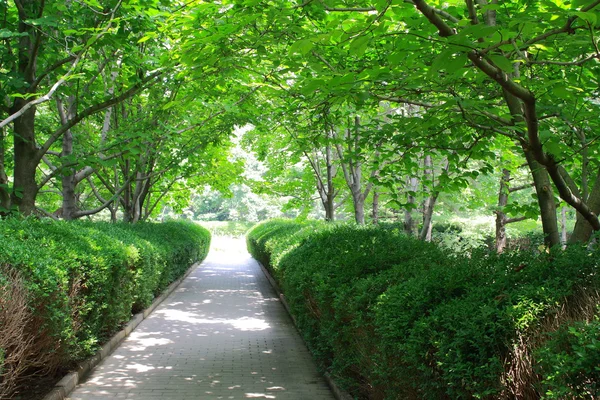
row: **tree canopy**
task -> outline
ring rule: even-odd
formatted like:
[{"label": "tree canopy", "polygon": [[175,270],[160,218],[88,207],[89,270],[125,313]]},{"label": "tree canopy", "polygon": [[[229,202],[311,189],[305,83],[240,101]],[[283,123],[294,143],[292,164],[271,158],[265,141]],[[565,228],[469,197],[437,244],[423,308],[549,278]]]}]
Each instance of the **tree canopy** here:
[{"label": "tree canopy", "polygon": [[[380,199],[405,213],[406,231],[416,234],[413,212],[420,208],[423,215],[419,236],[426,239],[431,232],[431,216],[440,195],[457,193],[485,182],[496,195],[497,229],[517,220],[541,216],[546,245],[559,244],[558,208],[564,204],[577,213],[571,242],[586,241],[600,228],[600,174],[597,120],[599,101],[598,1],[583,0],[489,1],[360,0],[354,1],[321,0],[295,1],[244,0],[211,2],[141,0],[100,2],[89,0],[57,4],[26,0],[0,1],[2,53],[0,75],[3,101],[0,143],[0,204],[2,213],[38,213],[72,220],[107,209],[131,222],[150,217],[165,204],[182,208],[193,190],[200,194],[206,184],[221,190],[240,179],[239,166],[230,155],[234,127],[253,126],[243,142],[269,167],[264,180],[253,184],[258,191],[286,197],[298,207],[319,199],[328,219],[335,219],[335,210],[348,206],[358,223],[365,223],[365,203],[372,202],[371,220],[377,221]],[[534,207],[517,192],[532,187],[536,203]]]}]

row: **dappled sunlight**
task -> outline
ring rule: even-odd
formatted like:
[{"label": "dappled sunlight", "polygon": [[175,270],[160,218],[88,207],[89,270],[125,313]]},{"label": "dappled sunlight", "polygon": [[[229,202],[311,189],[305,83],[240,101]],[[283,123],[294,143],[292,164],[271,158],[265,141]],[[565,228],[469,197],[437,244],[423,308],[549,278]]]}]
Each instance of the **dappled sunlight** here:
[{"label": "dappled sunlight", "polygon": [[323,385],[308,354],[276,295],[256,263],[248,259],[247,252],[226,250],[231,252],[226,259],[236,258],[235,262],[227,261],[218,253],[212,253],[211,258],[193,272],[123,343],[112,355],[101,364],[78,390],[72,400],[94,400],[102,398],[130,398],[142,400],[161,397],[168,399],[264,399],[291,400],[308,398],[312,400],[330,399],[325,388],[324,396],[305,396],[307,386],[323,390]]},{"label": "dappled sunlight", "polygon": [[146,372],[155,369],[155,367],[147,365],[144,365],[137,363],[133,364],[131,364],[126,366],[127,369],[133,370],[137,372]]},{"label": "dappled sunlight", "polygon": [[162,346],[167,345],[173,343],[173,340],[163,337],[145,337],[152,335],[158,335],[161,333],[146,333],[134,331],[130,336],[128,340],[129,344],[130,344],[129,349],[132,351],[145,351],[149,347]]},{"label": "dappled sunlight", "polygon": [[262,393],[246,393],[245,396],[247,398],[258,398],[271,399],[275,399],[276,397],[276,396],[268,394]]},{"label": "dappled sunlight", "polygon": [[230,325],[237,329],[244,331],[260,330],[269,329],[270,325],[263,319],[248,317],[243,317],[236,319],[210,318],[204,318],[198,317],[196,313],[188,312],[175,309],[164,309],[156,311],[157,314],[162,314],[167,321],[176,321],[194,324],[221,324]]}]

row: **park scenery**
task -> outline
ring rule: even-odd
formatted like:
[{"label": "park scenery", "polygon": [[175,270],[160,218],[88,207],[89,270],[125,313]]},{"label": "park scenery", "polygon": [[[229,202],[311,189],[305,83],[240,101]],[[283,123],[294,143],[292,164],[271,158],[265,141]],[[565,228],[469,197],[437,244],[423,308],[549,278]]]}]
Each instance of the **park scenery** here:
[{"label": "park scenery", "polygon": [[279,400],[356,399],[600,399],[600,0],[76,0],[70,1],[0,0],[0,399],[39,400],[270,398]]}]

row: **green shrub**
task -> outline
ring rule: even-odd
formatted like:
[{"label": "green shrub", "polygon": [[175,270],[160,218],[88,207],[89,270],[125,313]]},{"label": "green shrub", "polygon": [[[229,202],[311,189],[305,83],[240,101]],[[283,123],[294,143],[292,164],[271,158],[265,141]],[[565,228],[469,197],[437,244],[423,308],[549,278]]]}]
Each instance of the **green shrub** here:
[{"label": "green shrub", "polygon": [[[398,226],[366,227],[347,225],[297,223],[281,220],[260,224],[248,233],[247,239],[250,252],[263,262],[267,262],[285,294],[302,333],[322,367],[330,371],[351,393],[360,398],[409,398],[428,399],[451,398],[497,398],[522,389],[513,387],[523,381],[520,376],[511,376],[510,366],[521,361],[514,350],[528,337],[540,337],[548,319],[581,289],[599,288],[598,253],[576,246],[564,251],[558,249],[537,255],[530,252],[490,254],[483,249],[470,251],[469,256],[451,255],[435,245],[404,236]],[[584,388],[575,379],[566,384],[572,397],[591,390],[590,384]],[[587,364],[597,362],[594,354],[585,362],[576,365],[582,371],[592,368]],[[586,348],[591,353],[591,343],[584,341],[576,349]],[[592,325],[585,325],[590,333],[580,337],[592,338]],[[597,384],[598,378],[592,374],[593,385]]]},{"label": "green shrub", "polygon": [[37,348],[28,355],[34,367],[36,359],[45,359],[48,372],[63,367],[89,356],[130,318],[133,312],[137,312],[149,305],[154,297],[170,283],[182,275],[193,262],[204,258],[208,250],[210,235],[206,229],[192,223],[172,222],[161,224],[140,223],[136,225],[83,222],[63,222],[29,219],[8,219],[0,222],[0,265],[22,277],[32,317],[28,321],[27,331],[33,335]]},{"label": "green shrub", "polygon": [[544,344],[536,353],[539,364],[538,370],[542,377],[542,390],[546,398],[552,399],[575,398],[587,399],[600,397],[600,320],[597,315],[591,322],[577,322],[563,326],[556,332],[551,335],[551,339]]}]

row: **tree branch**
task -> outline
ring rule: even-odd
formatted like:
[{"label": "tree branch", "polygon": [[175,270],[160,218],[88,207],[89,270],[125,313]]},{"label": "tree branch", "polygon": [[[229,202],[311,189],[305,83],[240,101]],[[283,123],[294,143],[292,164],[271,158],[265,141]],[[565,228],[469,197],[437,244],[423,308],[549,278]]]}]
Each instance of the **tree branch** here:
[{"label": "tree branch", "polygon": [[69,129],[88,117],[96,113],[121,102],[127,98],[131,97],[144,88],[144,85],[149,82],[160,76],[164,71],[160,70],[154,72],[137,83],[119,96],[109,99],[101,103],[91,106],[70,120],[51,135],[50,137],[38,151],[34,160],[39,162],[41,158],[52,145],[57,140]]}]

